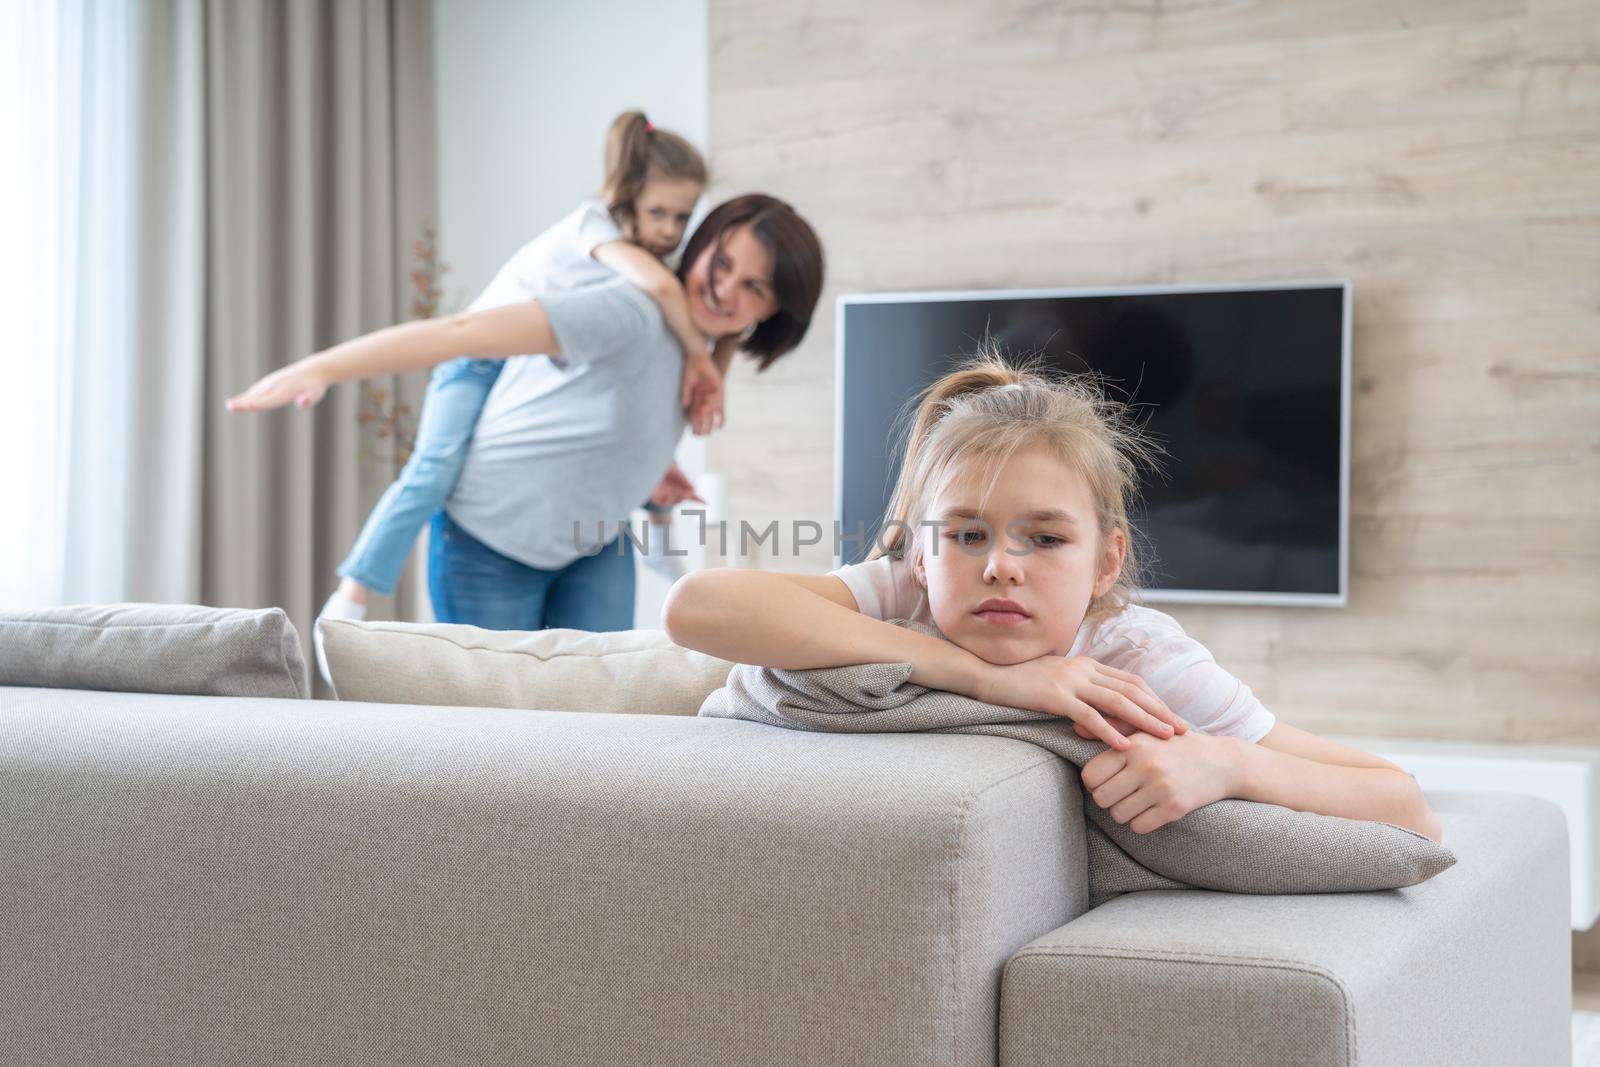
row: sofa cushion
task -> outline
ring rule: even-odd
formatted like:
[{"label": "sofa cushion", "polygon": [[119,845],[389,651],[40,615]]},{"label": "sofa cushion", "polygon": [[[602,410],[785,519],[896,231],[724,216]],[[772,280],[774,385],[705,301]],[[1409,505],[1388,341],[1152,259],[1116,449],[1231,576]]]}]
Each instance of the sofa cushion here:
[{"label": "sofa cushion", "polygon": [[[1450,850],[1416,832],[1387,823],[1346,819],[1237,799],[1224,799],[1200,808],[1149,833],[1137,834],[1092,801],[1084,805],[1091,824],[1088,840],[1089,887],[1093,904],[1130,891],[1195,887],[1254,894],[1354,892],[1412,885],[1432,877],[1456,861]],[[736,665],[725,687],[709,696],[700,715],[747,720],[790,729],[853,733],[934,731],[1005,736],[1034,743],[1081,768],[1108,746],[1078,737],[1070,720],[1041,712],[999,706],[910,683],[913,665],[900,661],[795,671]]]},{"label": "sofa cushion", "polygon": [[310,698],[309,676],[298,636],[282,608],[240,609],[174,604],[122,603],[0,612],[0,685],[192,695],[291,698]]},{"label": "sofa cushion", "polygon": [[674,645],[662,630],[644,630],[598,633],[569,629],[551,629],[537,632],[488,630],[471,626],[323,619],[318,622],[334,688],[340,700],[600,712],[694,715],[707,696],[725,682],[731,663]]}]

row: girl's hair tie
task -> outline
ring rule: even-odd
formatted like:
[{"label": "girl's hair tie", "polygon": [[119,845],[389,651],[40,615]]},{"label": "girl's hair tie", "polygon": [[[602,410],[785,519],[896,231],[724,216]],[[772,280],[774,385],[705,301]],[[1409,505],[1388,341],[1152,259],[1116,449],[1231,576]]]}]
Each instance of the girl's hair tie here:
[{"label": "girl's hair tie", "polygon": [[656,132],[656,128],[653,123],[647,121],[645,125],[645,133],[652,133]]}]

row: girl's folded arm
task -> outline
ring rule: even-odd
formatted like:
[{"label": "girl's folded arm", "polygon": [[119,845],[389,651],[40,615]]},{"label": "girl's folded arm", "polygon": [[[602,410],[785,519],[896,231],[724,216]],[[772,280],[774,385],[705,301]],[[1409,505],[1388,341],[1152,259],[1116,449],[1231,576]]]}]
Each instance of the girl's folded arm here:
[{"label": "girl's folded arm", "polygon": [[650,252],[628,241],[617,240],[603,243],[595,247],[592,254],[594,258],[649,295],[660,307],[665,323],[677,339],[687,358],[707,357],[706,341],[693,324],[685,291],[675,274]]},{"label": "girl's folded arm", "polygon": [[931,688],[974,695],[980,691],[986,663],[953,643],[861,614],[847,585],[835,576],[784,574],[723,568],[698,571],[681,578],[671,589],[664,608],[664,626],[673,642],[738,663],[789,669],[828,667],[873,662],[911,662],[911,682]]},{"label": "girl's folded arm", "polygon": [[726,379],[732,359],[742,342],[742,338],[737,335],[731,335],[717,339],[712,352],[712,359],[719,373]]},{"label": "girl's folded arm", "polygon": [[1443,829],[1414,779],[1390,762],[1279,722],[1257,743],[1241,745],[1236,797],[1347,818],[1390,822],[1440,841]]}]

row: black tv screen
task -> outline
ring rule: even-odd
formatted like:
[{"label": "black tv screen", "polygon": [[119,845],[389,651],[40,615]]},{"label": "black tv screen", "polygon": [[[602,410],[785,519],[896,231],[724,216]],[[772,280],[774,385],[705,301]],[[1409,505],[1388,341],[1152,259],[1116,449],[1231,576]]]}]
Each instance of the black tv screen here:
[{"label": "black tv screen", "polygon": [[840,298],[838,331],[836,516],[845,531],[868,530],[867,545],[845,541],[843,563],[862,559],[884,514],[900,461],[891,428],[916,393],[990,340],[1012,357],[1032,357],[1061,372],[1096,372],[1113,397],[1135,405],[1135,417],[1165,450],[1160,477],[1145,477],[1134,516],[1146,555],[1148,601],[1343,605],[1347,594],[1349,346],[1350,286],[1346,280],[1239,286],[857,295]]}]

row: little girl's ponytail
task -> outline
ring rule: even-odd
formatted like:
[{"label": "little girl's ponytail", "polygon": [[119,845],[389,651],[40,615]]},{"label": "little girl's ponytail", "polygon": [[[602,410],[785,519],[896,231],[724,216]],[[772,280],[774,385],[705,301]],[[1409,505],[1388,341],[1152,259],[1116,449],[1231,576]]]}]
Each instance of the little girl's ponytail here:
[{"label": "little girl's ponytail", "polygon": [[600,194],[614,218],[626,228],[633,223],[633,206],[649,177],[692,181],[704,186],[709,176],[703,157],[688,141],[676,133],[656,128],[640,110],[621,113],[613,122],[606,137],[604,153],[604,177]]}]

